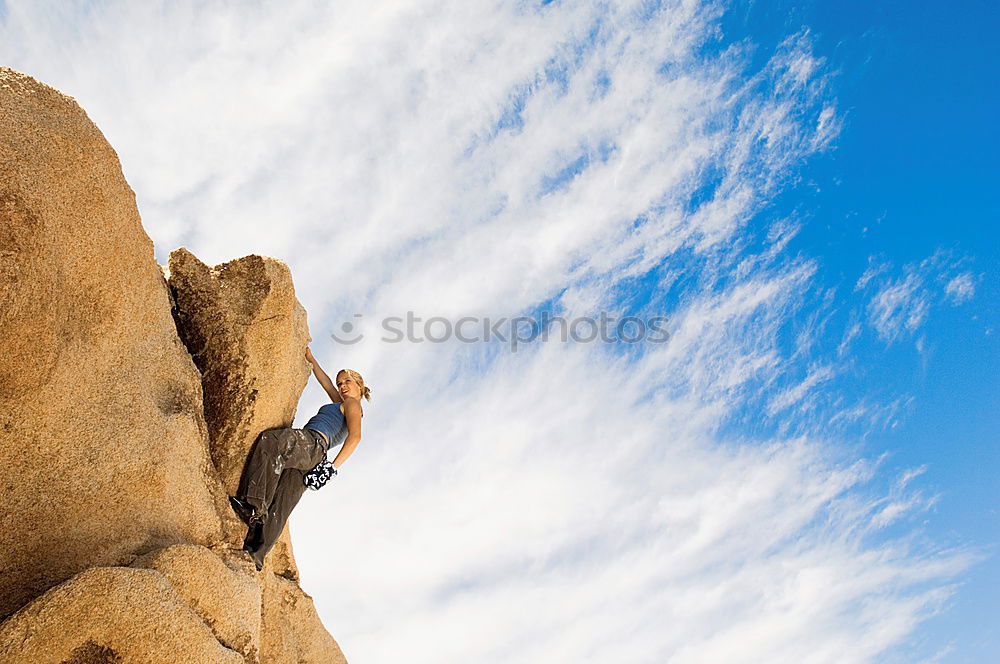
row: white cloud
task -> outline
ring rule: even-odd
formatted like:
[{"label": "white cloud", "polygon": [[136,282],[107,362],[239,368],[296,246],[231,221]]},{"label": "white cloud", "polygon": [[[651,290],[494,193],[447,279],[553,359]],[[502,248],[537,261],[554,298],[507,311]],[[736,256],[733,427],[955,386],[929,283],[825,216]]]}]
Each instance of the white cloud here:
[{"label": "white cloud", "polygon": [[975,293],[975,285],[973,277],[970,272],[965,272],[956,276],[949,281],[945,288],[945,292],[956,305],[972,299]]},{"label": "white cloud", "polygon": [[[650,4],[425,2],[367,3],[109,3],[74,12],[63,3],[10,2],[0,35],[3,61],[75,96],[117,149],[161,263],[181,243],[211,264],[253,252],[280,256],[290,264],[315,337],[313,352],[331,368],[358,367],[374,388],[363,442],[334,485],[303,500],[291,519],[304,584],[351,662],[588,661],[868,662],[901,643],[951,592],[945,583],[971,561],[963,552],[941,555],[886,536],[882,530],[929,506],[905,481],[885,494],[877,489],[878,464],[856,460],[845,446],[814,433],[744,441],[722,424],[762,398],[773,416],[792,414],[821,393],[834,368],[810,363],[810,339],[791,357],[779,345],[779,330],[803,308],[817,266],[783,253],[796,224],[778,225],[762,255],[749,255],[746,225],[809,155],[830,145],[840,128],[821,59],[812,55],[807,31],[789,37],[760,72],[746,71],[748,47],[706,48],[721,6],[682,0],[650,12]],[[551,299],[567,318],[622,309],[619,290],[666,262],[666,281],[686,286],[670,311],[670,343],[621,349],[595,344],[536,343],[511,354],[504,346],[381,343],[379,320],[396,314],[514,316]],[[858,288],[879,282],[869,321],[890,335],[913,329],[926,317],[916,281],[878,281],[873,273]],[[894,416],[899,404],[838,405],[825,421]],[[327,334],[360,312],[365,341],[350,347],[330,344]],[[298,426],[322,400],[313,384],[299,407]],[[663,297],[641,313],[662,313]]]},{"label": "white cloud", "polygon": [[892,342],[905,332],[913,332],[925,321],[929,307],[929,302],[920,286],[920,279],[912,273],[899,280],[893,281],[884,286],[872,299],[869,304],[870,322],[882,339]]},{"label": "white cloud", "polygon": [[[868,321],[882,340],[889,343],[914,335],[926,321],[933,307],[943,301],[959,304],[974,298],[975,288],[973,275],[970,271],[957,272],[967,260],[954,258],[949,251],[939,250],[923,260],[906,264],[899,270],[894,270],[890,262],[870,258],[870,265],[856,283],[855,291],[875,290],[867,305]],[[915,343],[921,351],[925,341],[918,339]]]},{"label": "white cloud", "polygon": [[865,288],[873,279],[882,275],[892,267],[888,262],[874,260],[874,257],[870,257],[868,267],[858,280],[855,286],[855,290],[860,290]]},{"label": "white cloud", "polygon": [[768,414],[773,415],[803,400],[810,391],[823,382],[835,376],[835,370],[829,366],[820,366],[810,370],[806,378],[797,384],[774,396],[768,404]]}]

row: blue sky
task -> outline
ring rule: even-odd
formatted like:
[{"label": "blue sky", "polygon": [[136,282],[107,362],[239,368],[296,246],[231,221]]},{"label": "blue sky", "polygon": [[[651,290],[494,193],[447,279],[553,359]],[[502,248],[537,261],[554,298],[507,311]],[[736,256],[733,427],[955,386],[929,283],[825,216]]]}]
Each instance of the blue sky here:
[{"label": "blue sky", "polygon": [[[0,2],[0,61],[74,96],[117,150],[160,264],[180,245],[212,264],[254,252],[279,257],[290,265],[321,363],[359,369],[373,389],[364,438],[335,488],[305,497],[290,521],[304,586],[351,662],[567,661],[670,662],[992,662],[1000,653],[993,627],[998,610],[997,282],[996,117],[997,8],[987,3],[652,2],[422,2],[362,3]],[[379,321],[409,310],[454,321],[464,315],[667,316],[671,338],[664,344],[526,342],[513,354],[504,343],[384,343]],[[299,403],[298,427],[325,401],[312,383]],[[357,319],[364,342],[338,345],[329,334]]]},{"label": "blue sky", "polygon": [[[923,482],[942,497],[922,523],[925,534],[946,543],[974,542],[994,546],[1000,540],[997,477],[1000,472],[998,363],[998,221],[1000,210],[996,189],[1000,171],[993,156],[998,141],[998,88],[988,82],[1000,61],[1000,46],[994,36],[1000,21],[1000,10],[995,3],[973,1],[958,3],[849,2],[845,3],[737,3],[725,22],[729,34],[746,36],[760,44],[773,43],[792,26],[809,25],[821,53],[837,71],[837,97],[846,122],[834,149],[802,170],[803,185],[786,191],[768,214],[799,210],[811,219],[791,247],[822,257],[826,284],[847,286],[867,268],[871,257],[899,266],[920,261],[941,249],[964,261],[978,278],[975,298],[965,306],[936,308],[917,333],[892,345],[872,338],[854,348],[859,363],[844,389],[879,394],[906,394],[914,399],[892,428],[867,432],[866,448],[891,450],[893,465],[927,465]],[[1000,653],[1000,639],[995,632],[1000,566],[993,558],[971,571],[951,610],[929,622],[923,630],[925,640],[956,638],[958,645],[948,661],[990,661]],[[917,337],[924,339],[922,351],[914,345]]]}]

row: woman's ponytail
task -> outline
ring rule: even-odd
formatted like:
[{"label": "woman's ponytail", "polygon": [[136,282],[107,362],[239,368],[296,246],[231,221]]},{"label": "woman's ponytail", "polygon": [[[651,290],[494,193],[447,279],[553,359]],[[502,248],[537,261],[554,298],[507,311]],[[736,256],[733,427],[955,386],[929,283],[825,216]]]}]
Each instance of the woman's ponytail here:
[{"label": "woman's ponytail", "polygon": [[365,383],[361,375],[357,371],[350,369],[342,369],[342,371],[348,374],[352,380],[353,380],[359,385],[361,393],[361,397],[371,402],[371,390]]}]

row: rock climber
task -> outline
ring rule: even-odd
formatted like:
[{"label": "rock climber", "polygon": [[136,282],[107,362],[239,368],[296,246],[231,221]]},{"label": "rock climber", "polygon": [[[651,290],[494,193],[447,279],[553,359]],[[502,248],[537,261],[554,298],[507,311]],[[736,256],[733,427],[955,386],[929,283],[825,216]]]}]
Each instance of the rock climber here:
[{"label": "rock climber", "polygon": [[322,466],[328,451],[338,445],[343,445],[332,463],[333,469],[328,471],[335,476],[346,459],[354,452],[361,440],[362,397],[371,402],[370,391],[358,371],[343,369],[336,374],[336,385],[324,371],[307,346],[306,358],[312,365],[313,373],[332,401],[320,407],[318,412],[306,422],[303,428],[280,428],[265,430],[259,434],[242,474],[238,495],[229,499],[234,511],[249,525],[243,548],[252,558],[259,572],[263,567],[264,559],[278,538],[290,513],[307,487],[309,476]]}]

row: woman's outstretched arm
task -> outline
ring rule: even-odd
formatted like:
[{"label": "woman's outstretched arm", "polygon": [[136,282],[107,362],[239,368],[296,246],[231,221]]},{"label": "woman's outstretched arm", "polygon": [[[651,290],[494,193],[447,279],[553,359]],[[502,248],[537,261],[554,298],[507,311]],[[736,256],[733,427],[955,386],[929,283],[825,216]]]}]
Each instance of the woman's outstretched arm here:
[{"label": "woman's outstretched arm", "polygon": [[306,352],[306,358],[312,365],[313,373],[318,381],[327,393],[332,401],[336,403],[342,402],[342,397],[336,388],[333,382],[320,366],[318,362],[311,353],[311,349],[307,345]]},{"label": "woman's outstretched arm", "polygon": [[348,426],[348,435],[345,441],[336,457],[332,462],[335,467],[339,469],[342,464],[353,452],[358,445],[361,439],[361,427],[362,411],[360,403],[357,399],[350,397],[344,403],[345,418]]}]

